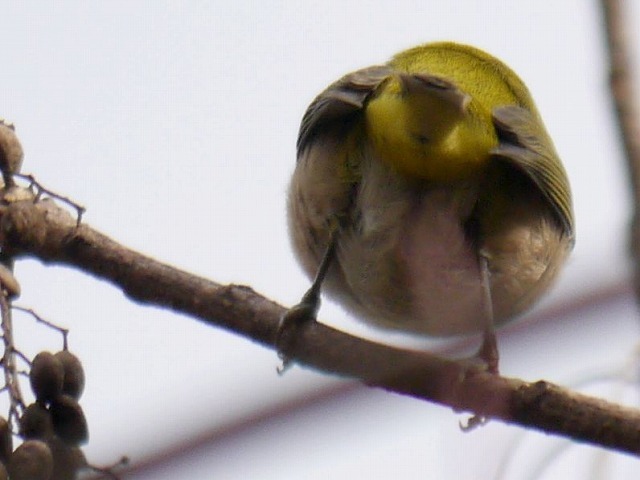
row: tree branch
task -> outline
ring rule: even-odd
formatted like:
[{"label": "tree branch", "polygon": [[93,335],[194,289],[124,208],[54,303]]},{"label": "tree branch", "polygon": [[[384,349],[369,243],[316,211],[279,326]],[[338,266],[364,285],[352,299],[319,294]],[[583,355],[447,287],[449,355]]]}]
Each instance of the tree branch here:
[{"label": "tree branch", "polygon": [[[296,332],[286,331],[280,345],[286,355],[302,365],[330,373],[359,379],[370,385],[448,406],[457,411],[464,411],[634,454],[640,453],[640,411],[622,407],[572,392],[543,381],[529,383],[486,373],[476,366],[440,358],[425,352],[407,351],[378,344],[348,335],[318,323],[302,325]],[[274,350],[280,318],[286,309],[244,286],[223,285],[189,274],[128,249],[84,224],[79,225],[69,213],[50,199],[35,203],[31,200],[22,200],[0,207],[0,242],[4,253],[18,257],[35,257],[45,262],[72,266],[112,283],[134,301],[171,309],[242,335]]]},{"label": "tree branch", "polygon": [[634,87],[634,81],[630,57],[629,38],[629,32],[627,28],[624,4],[621,0],[601,0],[601,6],[604,20],[609,67],[609,78],[611,94],[620,140],[624,150],[633,201],[633,209],[630,236],[630,251],[634,265],[636,298],[640,300],[640,123],[640,116],[638,110],[638,97]]}]

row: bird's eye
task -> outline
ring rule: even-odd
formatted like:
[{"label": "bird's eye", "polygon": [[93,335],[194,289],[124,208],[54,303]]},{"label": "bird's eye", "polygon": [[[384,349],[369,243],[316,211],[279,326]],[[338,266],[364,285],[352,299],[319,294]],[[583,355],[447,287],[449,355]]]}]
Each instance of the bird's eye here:
[{"label": "bird's eye", "polygon": [[422,134],[412,134],[413,139],[422,145],[428,144],[429,143],[429,139],[426,135]]}]

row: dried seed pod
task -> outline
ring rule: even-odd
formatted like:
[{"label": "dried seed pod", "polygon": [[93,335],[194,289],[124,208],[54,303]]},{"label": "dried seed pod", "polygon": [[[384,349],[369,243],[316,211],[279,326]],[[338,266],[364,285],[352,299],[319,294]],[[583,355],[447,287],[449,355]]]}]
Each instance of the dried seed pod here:
[{"label": "dried seed pod", "polygon": [[7,293],[8,298],[12,299],[17,297],[21,294],[21,289],[20,285],[14,275],[12,271],[4,265],[0,263],[0,284],[2,289],[4,289]]},{"label": "dried seed pod", "polygon": [[[8,422],[5,418],[0,416],[0,462],[7,462],[13,450],[13,439],[11,430],[10,426]],[[3,478],[0,474],[0,480]]]},{"label": "dried seed pod", "polygon": [[53,425],[50,412],[41,404],[37,403],[33,403],[26,408],[19,421],[19,434],[25,439],[40,439],[44,440],[50,437],[53,433]]},{"label": "dried seed pod", "polygon": [[47,442],[51,450],[53,458],[53,472],[52,479],[59,480],[74,480],[80,470],[87,467],[87,460],[82,450],[78,447],[68,445],[58,438],[54,437]]},{"label": "dried seed pod", "polygon": [[23,150],[20,141],[15,133],[15,129],[13,125],[2,120],[0,120],[0,171],[8,173],[18,173],[21,167],[23,158]]},{"label": "dried seed pod", "polygon": [[31,387],[38,401],[44,402],[48,402],[61,395],[64,377],[64,368],[61,361],[49,352],[44,351],[37,354],[32,363],[30,374],[30,379]]},{"label": "dried seed pod", "polygon": [[50,406],[50,410],[55,434],[68,445],[76,446],[87,442],[88,438],[88,428],[85,416],[78,402],[73,398],[67,395],[61,395],[52,402]]},{"label": "dried seed pod", "polygon": [[67,350],[63,350],[56,353],[54,356],[60,360],[64,368],[64,377],[62,390],[63,394],[69,395],[75,399],[79,399],[83,392],[85,383],[85,377],[82,365],[78,357]]},{"label": "dried seed pod", "polygon": [[13,452],[9,461],[7,469],[11,480],[49,480],[52,478],[53,464],[53,459],[51,451],[47,444],[39,440],[28,440],[23,443]]}]

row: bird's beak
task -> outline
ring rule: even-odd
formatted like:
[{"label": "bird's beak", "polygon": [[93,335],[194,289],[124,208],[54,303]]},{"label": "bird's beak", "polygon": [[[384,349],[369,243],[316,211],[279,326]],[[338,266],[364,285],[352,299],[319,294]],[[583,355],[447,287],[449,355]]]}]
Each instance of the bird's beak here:
[{"label": "bird's beak", "polygon": [[462,91],[453,83],[441,77],[425,74],[400,74],[399,79],[404,92],[408,94],[428,95],[441,100],[452,106],[461,114],[465,113],[471,100],[471,96]]}]

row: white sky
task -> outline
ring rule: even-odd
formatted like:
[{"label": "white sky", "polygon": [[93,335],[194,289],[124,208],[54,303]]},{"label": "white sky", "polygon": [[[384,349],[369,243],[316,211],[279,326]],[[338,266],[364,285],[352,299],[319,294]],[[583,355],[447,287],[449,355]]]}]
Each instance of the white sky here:
[{"label": "white sky", "polygon": [[[179,267],[221,282],[246,283],[283,304],[294,304],[308,286],[290,252],[284,215],[285,191],[295,160],[295,143],[300,117],[313,97],[329,83],[350,70],[384,61],[397,51],[425,41],[451,39],[483,48],[508,63],[528,84],[568,170],[574,192],[577,223],[577,247],[558,288],[545,303],[562,302],[624,281],[628,200],[620,150],[616,142],[606,90],[601,24],[596,2],[523,0],[375,1],[236,1],[232,2],[122,1],[1,2],[2,76],[0,115],[14,122],[26,153],[24,171],[35,174],[45,185],[89,207],[85,221],[120,242]],[[335,382],[326,376],[296,369],[282,379],[275,375],[276,354],[230,334],[164,311],[134,305],[113,287],[68,269],[23,260],[16,269],[24,293],[18,303],[32,307],[48,319],[71,327],[71,345],[87,366],[88,384],[82,402],[89,420],[91,440],[86,449],[89,458],[106,464],[123,454],[138,459],[248,415]],[[503,353],[504,373],[549,378],[585,365],[582,358],[535,359],[525,365]],[[19,345],[32,356],[40,349],[58,349],[57,337],[16,314]],[[364,328],[327,301],[319,316],[340,327],[386,341],[403,341]],[[349,461],[372,452],[386,466],[384,445],[356,419],[353,427],[363,432]],[[624,321],[610,347],[601,344],[603,358],[622,358],[633,335]],[[414,424],[429,426],[419,411],[443,410],[393,396],[398,411],[414,413]],[[451,413],[436,420],[462,443]],[[425,448],[425,457],[447,466],[446,452]],[[212,468],[204,455],[192,462],[208,473]],[[640,19],[637,3],[629,16],[637,29]],[[345,449],[327,454],[337,466]],[[424,478],[412,469],[397,478]],[[419,428],[404,436],[420,443]],[[324,478],[345,478],[338,468]],[[218,452],[218,468],[231,458]],[[388,394],[372,393],[383,404]],[[273,478],[287,478],[276,468]],[[196,472],[190,478],[210,478]],[[288,470],[295,479],[297,465]]]}]

